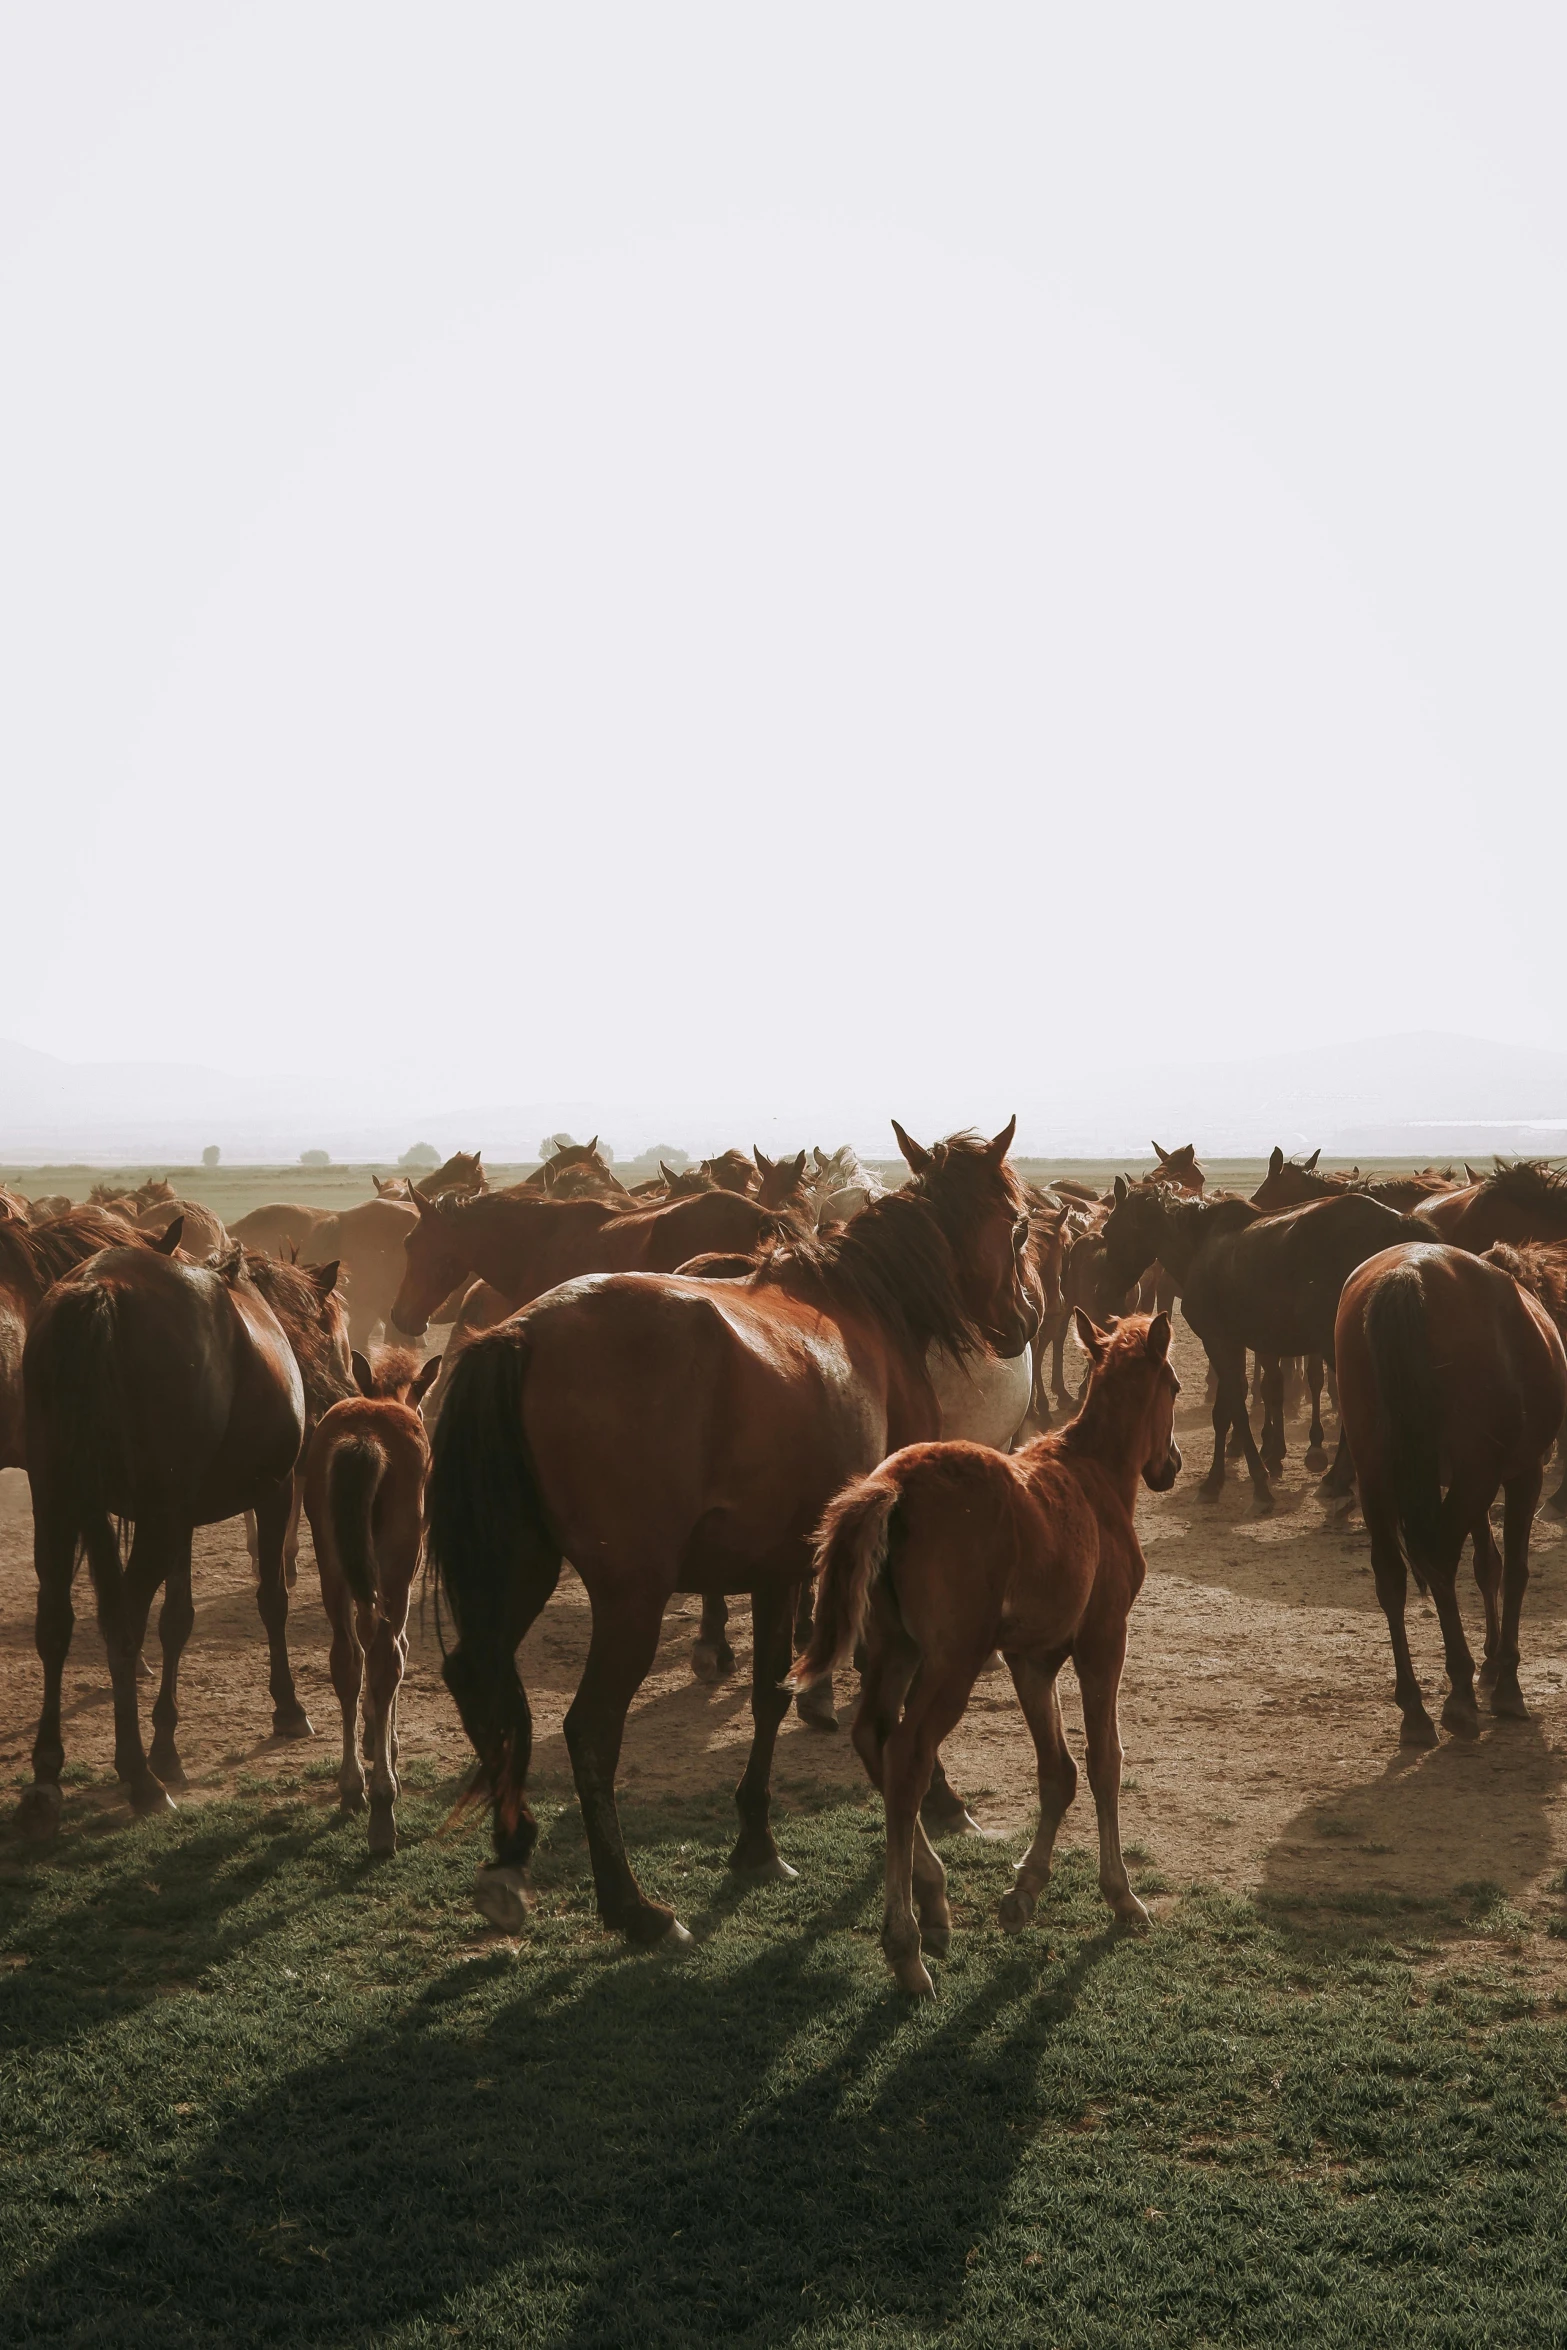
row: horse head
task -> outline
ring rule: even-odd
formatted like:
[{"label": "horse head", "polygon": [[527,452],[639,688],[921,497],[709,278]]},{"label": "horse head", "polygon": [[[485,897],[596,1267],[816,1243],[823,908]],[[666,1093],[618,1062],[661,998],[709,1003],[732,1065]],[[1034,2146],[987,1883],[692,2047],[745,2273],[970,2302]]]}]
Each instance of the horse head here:
[{"label": "horse head", "polygon": [[389,1317],[397,1330],[411,1338],[423,1337],[433,1313],[471,1270],[461,1222],[461,1205],[455,1201],[431,1199],[416,1183],[409,1183],[409,1197],[418,1218],[405,1237],[405,1271]]},{"label": "horse head", "polygon": [[895,1119],[894,1134],[914,1179],[910,1189],[929,1203],[952,1251],[958,1285],[968,1317],[993,1352],[1006,1360],[1018,1356],[1037,1334],[1045,1305],[1031,1257],[1029,1216],[1021,1184],[1006,1160],[1016,1125],[1015,1117],[988,1142],[975,1135],[955,1135],[927,1150],[912,1139]]}]

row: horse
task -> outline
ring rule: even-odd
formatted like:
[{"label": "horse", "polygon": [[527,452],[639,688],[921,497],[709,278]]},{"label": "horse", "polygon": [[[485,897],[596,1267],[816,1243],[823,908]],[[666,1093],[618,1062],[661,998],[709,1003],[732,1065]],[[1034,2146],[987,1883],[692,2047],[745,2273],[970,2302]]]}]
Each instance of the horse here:
[{"label": "horse", "polygon": [[[173,1809],[167,1788],[185,1783],[176,1743],[178,1666],[193,1624],[191,1553],[193,1528],[255,1509],[263,1568],[257,1603],[268,1635],[274,1732],[287,1738],[314,1734],[295,1689],[287,1653],[283,1541],[292,1498],[294,1469],[312,1417],[353,1388],[343,1308],[333,1295],[336,1267],[306,1271],[233,1248],[215,1267],[178,1259],[178,1221],[157,1248],[129,1244],[104,1249],[51,1287],[34,1313],[22,1362],[38,1588],[36,1641],[44,1672],[44,1700],[33,1750],[34,1784],[23,1796],[19,1824],[32,1836],[52,1834],[61,1809],[61,1682],[74,1620],[71,1587],[79,1543],[86,1550],[108,1651],[114,1698],[116,1770],[139,1814]],[[164,1660],[150,1756],[143,1746],[136,1697],[136,1670],[152,1594],[166,1586],[158,1625]],[[134,1520],[134,1539],[125,1565],[111,1519]]]},{"label": "horse", "polygon": [[1129,1613],[1147,1573],[1133,1518],[1138,1483],[1167,1492],[1182,1467],[1172,1428],[1179,1383],[1169,1362],[1170,1316],[1133,1316],[1108,1333],[1079,1310],[1075,1327],[1091,1361],[1083,1408],[1063,1432],[1042,1435],[1010,1457],[971,1444],[925,1443],[901,1450],[835,1496],[818,1530],[816,1627],[795,1679],[825,1670],[856,1641],[863,1647],[862,1684],[852,1740],[886,1807],[886,1890],[881,1946],[900,1988],[919,1997],[934,1994],[921,1946],[945,1957],[952,1923],[943,1870],[918,1817],[939,1745],[963,1716],[977,1676],[997,1647],[1005,1659],[1037,1751],[1040,1826],[999,1909],[1002,1928],[1015,1933],[1028,1924],[1048,1880],[1055,1835],[1076,1791],[1077,1771],[1064,1737],[1055,1687],[1062,1664],[1073,1659],[1081,1689],[1090,1781],[1098,1814],[1101,1890],[1118,1922],[1146,1928],[1149,1915],[1130,1887],[1120,1844],[1118,1805],[1122,1758],[1117,1704]]},{"label": "horse", "polygon": [[[1520,1615],[1528,1577],[1528,1546],[1548,1452],[1567,1410],[1567,1356],[1557,1324],[1533,1292],[1512,1276],[1505,1249],[1491,1259],[1427,1240],[1388,1248],[1356,1268],[1345,1283],[1336,1318],[1335,1345],[1341,1406],[1371,1541],[1377,1595],[1389,1623],[1403,1746],[1430,1747],[1439,1742],[1411,1664],[1404,1622],[1405,1556],[1438,1609],[1450,1686],[1441,1721],[1458,1738],[1478,1736],[1473,1664],[1456,1600],[1456,1570],[1464,1539],[1471,1532],[1487,1623],[1482,1685],[1490,1681],[1492,1711],[1506,1718],[1528,1718],[1518,1680]],[[1499,1489],[1504,1493],[1504,1551],[1499,1604],[1488,1511]]]},{"label": "horse", "polygon": [[1271,1213],[1323,1197],[1352,1191],[1407,1214],[1424,1203],[1452,1197],[1456,1188],[1452,1175],[1430,1168],[1404,1175],[1362,1178],[1357,1168],[1348,1174],[1318,1168],[1320,1148],[1302,1162],[1291,1162],[1275,1145],[1265,1177],[1251,1196],[1253,1203]]},{"label": "horse", "polygon": [[[1247,1417],[1245,1356],[1249,1347],[1264,1359],[1269,1419],[1277,1428],[1275,1458],[1283,1456],[1281,1359],[1314,1354],[1332,1362],[1334,1317],[1345,1279],[1365,1258],[1422,1233],[1410,1220],[1359,1194],[1338,1195],[1270,1216],[1243,1199],[1179,1201],[1169,1193],[1131,1189],[1117,1178],[1115,1202],[1104,1230],[1106,1287],[1130,1286],[1156,1257],[1168,1266],[1181,1286],[1184,1317],[1201,1340],[1216,1377],[1213,1463],[1199,1490],[1204,1499],[1216,1499],[1224,1483],[1225,1435],[1233,1425],[1241,1436],[1257,1507],[1272,1508],[1270,1479]],[[1348,1446],[1341,1430],[1338,1460],[1322,1486],[1331,1495],[1350,1490]],[[1325,1462],[1319,1403],[1314,1397],[1308,1466]]]},{"label": "horse", "polygon": [[192,1258],[201,1259],[217,1254],[228,1245],[229,1236],[221,1220],[204,1206],[176,1197],[170,1201],[158,1203],[144,1209],[136,1219],[139,1230],[153,1236],[162,1235],[175,1215],[182,1221],[181,1249]]},{"label": "horse", "polygon": [[1021,1190],[1006,1160],[1013,1123],[988,1142],[962,1135],[925,1150],[894,1125],[913,1180],[830,1238],[787,1236],[743,1279],[608,1275],[567,1283],[471,1345],[459,1361],[436,1433],[429,1496],[429,1560],[458,1632],[442,1669],[480,1763],[476,1786],[491,1804],[494,1856],[474,1888],[482,1914],[513,1930],[526,1919],[536,1826],[526,1797],[532,1718],[515,1666],[516,1649],[570,1559],[588,1591],[593,1623],[586,1669],[564,1724],[602,1919],[641,1945],[690,1941],[670,1908],[643,1895],[625,1855],[613,1790],[626,1713],[655,1655],[664,1608],[675,1592],[750,1592],[753,1624],[753,1746],[736,1794],[741,1828],[729,1865],[746,1879],[792,1878],[769,1827],[771,1753],[786,1709],[795,1594],[811,1568],[811,1533],[831,1495],[898,1446],[939,1433],[925,1355],[934,1342],[956,1356],[1021,1350],[1033,1327],[1023,1264],[1028,1228]]},{"label": "horse", "polygon": [[396,1851],[397,1758],[396,1705],[408,1651],[405,1631],[411,1586],[420,1561],[429,1447],[418,1406],[441,1366],[439,1354],[422,1363],[408,1350],[380,1349],[369,1359],[356,1351],[351,1363],[359,1394],[334,1403],[315,1428],[304,1468],[304,1507],[310,1522],[325,1612],[332,1629],[330,1671],[342,1714],[342,1761],[338,1781],[341,1812],[348,1814],[366,1809],[366,1782],[359,1751],[359,1703],[369,1664],[363,1753],[371,1762],[368,1847],[377,1856]]},{"label": "horse", "polygon": [[873,1170],[863,1167],[851,1145],[843,1144],[828,1156],[815,1147],[815,1168],[810,1182],[817,1207],[817,1225],[822,1230],[848,1221],[874,1198],[885,1196],[887,1187]]},{"label": "horse", "polygon": [[760,1180],[755,1196],[759,1207],[786,1215],[803,1229],[810,1229],[815,1223],[814,1207],[805,1178],[806,1153],[803,1149],[793,1158],[774,1161],[758,1148],[754,1148],[753,1156]]},{"label": "horse", "polygon": [[303,1264],[336,1263],[342,1270],[349,1322],[350,1345],[361,1350],[369,1344],[377,1326],[389,1323],[401,1278],[404,1241],[418,1223],[418,1211],[412,1203],[375,1197],[323,1219],[311,1229],[299,1251]]},{"label": "horse", "polygon": [[0,1467],[27,1467],[22,1361],[28,1326],[45,1293],[54,1282],[106,1246],[136,1245],[141,1235],[125,1216],[86,1204],[39,1225],[12,1218],[0,1219]]},{"label": "horse", "polygon": [[759,1172],[754,1160],[736,1148],[731,1148],[703,1160],[702,1167],[717,1189],[754,1198],[759,1188]]},{"label": "horse", "polygon": [[1452,1244],[1481,1254],[1496,1242],[1550,1242],[1567,1239],[1567,1172],[1542,1161],[1498,1161],[1494,1173],[1480,1181],[1445,1235]]},{"label": "horse", "polygon": [[622,1210],[600,1201],[548,1201],[492,1192],[464,1201],[431,1202],[415,1187],[413,1224],[404,1230],[402,1279],[388,1311],[397,1331],[409,1338],[423,1337],[436,1307],[464,1277],[483,1279],[516,1309],[561,1282],[595,1271],[669,1271],[702,1254],[748,1255],[786,1230],[783,1220],[735,1194],[716,1191],[660,1207]]},{"label": "horse", "polygon": [[329,1210],[293,1203],[271,1203],[248,1212],[228,1228],[230,1239],[257,1253],[291,1259],[304,1255],[316,1230],[334,1220]]}]

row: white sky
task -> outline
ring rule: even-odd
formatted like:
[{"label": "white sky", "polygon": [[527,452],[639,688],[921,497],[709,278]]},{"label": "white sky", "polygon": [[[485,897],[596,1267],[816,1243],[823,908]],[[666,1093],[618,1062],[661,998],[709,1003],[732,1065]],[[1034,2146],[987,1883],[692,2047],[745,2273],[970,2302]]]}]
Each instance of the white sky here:
[{"label": "white sky", "polygon": [[450,1098],[822,1099],[942,1097],[986,1125],[1089,1059],[1138,1067],[1423,1027],[1567,1047],[1562,961],[1567,507],[1567,16],[1552,6],[747,8],[115,5],[11,7],[0,21],[0,775],[8,881],[3,1033],[65,1057],[199,1059],[229,1070],[423,1064]]}]

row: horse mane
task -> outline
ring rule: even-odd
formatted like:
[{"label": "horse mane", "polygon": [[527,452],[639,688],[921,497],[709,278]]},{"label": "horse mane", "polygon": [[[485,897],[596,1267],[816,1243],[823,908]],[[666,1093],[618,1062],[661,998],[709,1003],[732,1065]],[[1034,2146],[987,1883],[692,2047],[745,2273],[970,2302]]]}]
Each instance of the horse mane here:
[{"label": "horse mane", "polygon": [[934,1343],[959,1360],[983,1351],[985,1342],[969,1316],[957,1283],[956,1262],[983,1217],[994,1209],[997,1184],[1016,1215],[1027,1210],[1022,1185],[1009,1164],[995,1165],[984,1137],[964,1131],[930,1147],[927,1166],[899,1191],[869,1202],[850,1222],[834,1231],[781,1239],[758,1264],[752,1283],[763,1286],[803,1283],[837,1303],[866,1312],[918,1359]]},{"label": "horse mane", "polygon": [[376,1398],[397,1397],[415,1380],[423,1360],[414,1349],[383,1344],[369,1349],[366,1358],[371,1377],[371,1395]]},{"label": "horse mane", "polygon": [[1479,1187],[1480,1196],[1503,1199],[1518,1205],[1530,1206],[1557,1199],[1567,1188],[1567,1171],[1552,1165],[1549,1161],[1521,1159],[1513,1161],[1497,1158],[1493,1173],[1481,1179]]},{"label": "horse mane", "polygon": [[1567,1329],[1567,1243],[1498,1243],[1484,1252],[1481,1260],[1505,1272],[1538,1299],[1559,1328]]},{"label": "horse mane", "polygon": [[248,1277],[282,1324],[298,1363],[304,1387],[309,1418],[317,1422],[330,1405],[358,1392],[333,1355],[343,1310],[335,1290],[324,1297],[310,1270],[236,1245],[236,1249],[220,1260],[218,1269],[225,1279]]},{"label": "horse mane", "polygon": [[125,1217],[94,1205],[83,1204],[34,1226],[8,1219],[0,1220],[0,1280],[20,1278],[24,1284],[46,1288],[99,1250],[108,1246],[143,1245],[147,1239]]}]

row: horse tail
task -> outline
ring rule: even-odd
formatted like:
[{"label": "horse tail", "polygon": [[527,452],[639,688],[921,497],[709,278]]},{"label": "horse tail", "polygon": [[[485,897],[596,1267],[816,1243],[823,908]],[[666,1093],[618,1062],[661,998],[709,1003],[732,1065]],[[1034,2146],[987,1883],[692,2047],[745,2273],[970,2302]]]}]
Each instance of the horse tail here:
[{"label": "horse tail", "polygon": [[433,1438],[427,1509],[427,1563],[435,1588],[438,1633],[442,1593],[449,1604],[458,1639],[443,1659],[443,1674],[489,1784],[473,1787],[474,1801],[488,1791],[496,1800],[498,1836],[511,1837],[522,1809],[521,1773],[514,1772],[521,1691],[516,1672],[514,1598],[517,1563],[526,1546],[550,1542],[536,1475],[523,1427],[522,1410],[532,1342],[527,1330],[510,1324],[476,1339],[458,1357]]},{"label": "horse tail", "polygon": [[120,1532],[111,1521],[114,1494],[128,1499],[132,1484],[117,1356],[117,1333],[113,1297],[105,1287],[96,1284],[63,1290],[53,1301],[45,1344],[23,1358],[29,1419],[36,1415],[48,1430],[49,1490],[56,1507],[62,1507],[85,1546],[95,1579],[113,1578],[120,1565]]},{"label": "horse tail", "polygon": [[335,1448],[328,1473],[327,1500],[331,1536],[339,1567],[356,1601],[373,1611],[378,1596],[372,1520],[374,1500],[386,1466],[384,1452],[364,1437],[355,1437]]},{"label": "horse tail", "polygon": [[816,1534],[815,1560],[817,1580],[813,1627],[809,1643],[791,1678],[797,1688],[826,1675],[862,1633],[874,1582],[886,1566],[890,1546],[892,1517],[902,1497],[902,1482],[886,1464],[845,1487],[828,1505]]},{"label": "horse tail", "polygon": [[1423,1590],[1441,1553],[1440,1400],[1428,1332],[1424,1290],[1416,1266],[1398,1266],[1378,1283],[1366,1307],[1365,1329],[1372,1370],[1388,1440],[1388,1457],[1399,1526],[1415,1578]]}]

